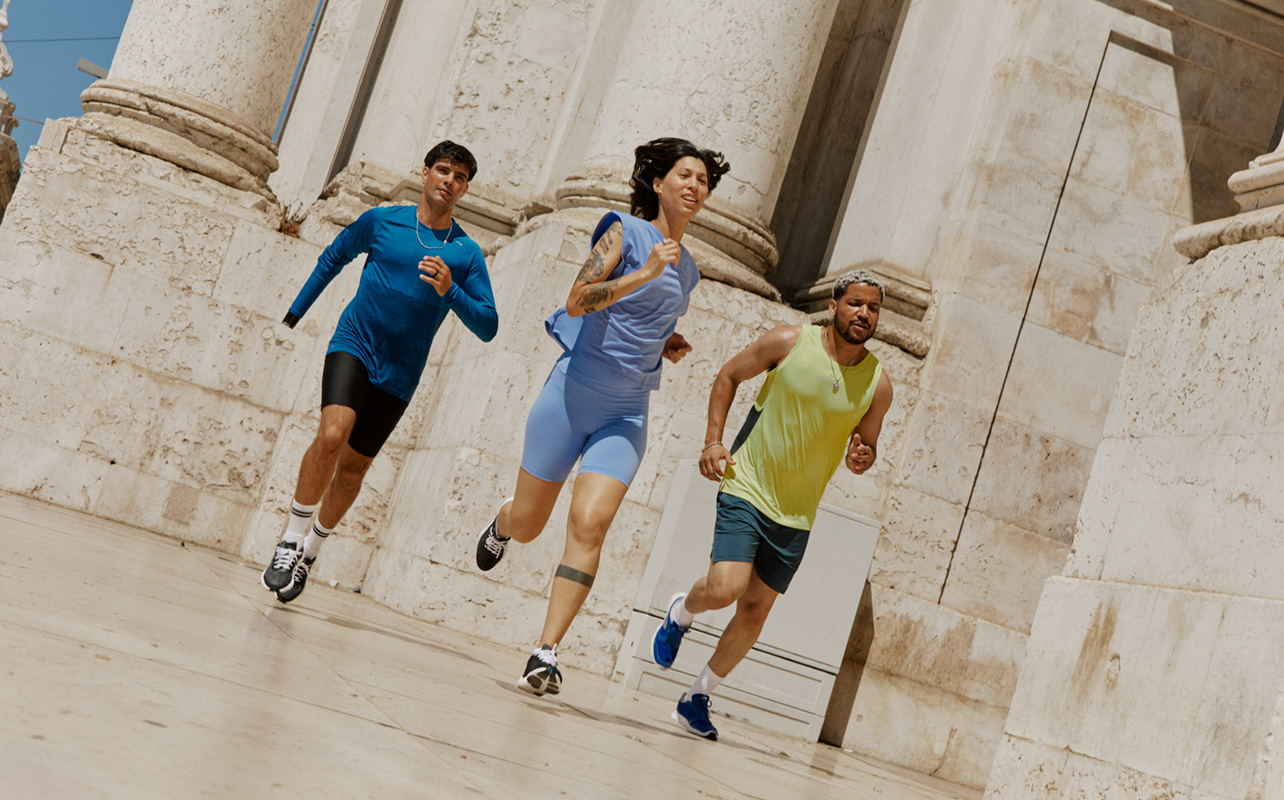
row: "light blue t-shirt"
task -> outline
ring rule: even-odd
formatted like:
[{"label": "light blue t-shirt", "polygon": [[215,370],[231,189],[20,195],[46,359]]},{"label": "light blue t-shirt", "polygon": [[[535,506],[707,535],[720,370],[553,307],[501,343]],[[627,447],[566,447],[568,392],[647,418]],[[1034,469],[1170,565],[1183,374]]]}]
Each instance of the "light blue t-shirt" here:
[{"label": "light blue t-shirt", "polygon": [[[368,253],[357,292],[343,312],[326,353],[340,351],[352,354],[362,362],[373,385],[409,403],[422,374],[436,332],[451,310],[477,336],[487,342],[498,332],[498,317],[485,261],[479,246],[453,221],[450,231],[428,229],[417,223],[415,206],[392,206],[370,209],[343,230],[319,257],[316,267],[289,309],[301,319],[323,290],[346,265],[362,252]],[[452,286],[443,297],[420,277],[419,263],[425,255],[440,256],[451,270]]]},{"label": "light blue t-shirt", "polygon": [[[676,264],[667,265],[661,275],[614,303],[598,311],[574,319],[561,307],[546,319],[546,330],[569,354],[566,373],[576,381],[598,388],[652,391],[659,386],[664,345],[675,330],[677,321],[688,309],[690,295],[700,278],[697,266],[685,247],[680,247],[680,256]],[[596,226],[591,242],[594,246],[611,224],[619,220],[623,232],[621,261],[606,279],[615,279],[641,268],[655,245],[665,238],[653,224],[634,216],[608,212]]]}]

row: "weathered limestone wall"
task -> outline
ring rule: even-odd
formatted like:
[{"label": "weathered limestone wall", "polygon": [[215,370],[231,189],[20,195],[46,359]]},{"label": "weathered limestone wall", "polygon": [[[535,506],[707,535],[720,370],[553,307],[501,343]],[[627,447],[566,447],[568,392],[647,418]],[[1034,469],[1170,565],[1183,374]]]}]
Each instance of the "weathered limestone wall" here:
[{"label": "weathered limestone wall", "polygon": [[1045,588],[987,797],[1030,799],[1096,795],[1113,786],[1119,797],[1279,798],[1283,795],[1276,738],[1282,729],[1278,709],[1284,685],[1284,602],[1278,534],[1284,510],[1279,352],[1284,345],[1277,322],[1284,294],[1284,238],[1227,246],[1176,272],[1172,281],[1145,309],[1131,343],[1090,481],[1066,574]]},{"label": "weathered limestone wall", "polygon": [[[275,223],[258,196],[240,192],[158,160],[116,147],[63,121],[47,126],[38,146],[32,150],[0,235],[3,328],[8,344],[3,366],[10,388],[4,407],[5,442],[13,457],[0,460],[0,487],[230,550],[239,544],[238,524],[253,513],[283,420],[292,412],[317,347],[317,335],[284,339],[271,320],[290,292],[291,270],[265,267],[314,261],[318,248],[274,234]],[[249,299],[274,296],[274,308]]]},{"label": "weathered limestone wall", "polygon": [[1051,0],[1040,3],[913,3],[908,11],[829,267],[833,272],[860,263],[930,284],[932,301],[924,321],[933,336],[921,373],[921,395],[909,412],[872,574],[871,629],[853,643],[853,655],[869,648],[843,745],[979,788],[984,785],[1044,582],[1062,571],[1125,351],[1140,308],[1182,260],[1171,248],[1172,234],[1184,225],[1236,208],[1225,177],[1267,146],[1284,86],[1281,33],[1256,14],[1185,6],[1199,21],[1151,5]]},{"label": "weathered limestone wall", "polygon": [[[516,209],[538,198],[551,208],[551,190],[580,162],[619,49],[618,31],[629,23],[634,3],[597,0],[552,3],[535,0],[467,3],[457,0],[447,3],[403,3],[350,157],[399,171],[407,169],[435,142],[449,137],[471,148],[479,160],[479,172],[470,192]],[[299,122],[305,136],[320,134],[330,122],[314,119]],[[315,93],[328,91],[324,85],[309,88]],[[305,75],[304,88],[315,78]]]}]

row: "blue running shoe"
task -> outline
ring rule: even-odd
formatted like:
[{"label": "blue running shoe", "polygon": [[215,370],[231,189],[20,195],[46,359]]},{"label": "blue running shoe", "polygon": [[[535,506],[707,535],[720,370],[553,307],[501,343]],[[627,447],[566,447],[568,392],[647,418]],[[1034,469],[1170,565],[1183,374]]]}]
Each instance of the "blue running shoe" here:
[{"label": "blue running shoe", "polygon": [[714,741],[718,738],[717,730],[710,721],[709,714],[710,697],[705,694],[696,694],[687,699],[680,699],[671,717],[690,733]]},{"label": "blue running shoe", "polygon": [[684,602],[686,593],[680,593],[673,596],[665,617],[653,636],[652,649],[654,663],[665,669],[671,667],[674,662],[683,637],[690,630],[690,626],[680,626],[673,618],[673,611],[677,603]]}]

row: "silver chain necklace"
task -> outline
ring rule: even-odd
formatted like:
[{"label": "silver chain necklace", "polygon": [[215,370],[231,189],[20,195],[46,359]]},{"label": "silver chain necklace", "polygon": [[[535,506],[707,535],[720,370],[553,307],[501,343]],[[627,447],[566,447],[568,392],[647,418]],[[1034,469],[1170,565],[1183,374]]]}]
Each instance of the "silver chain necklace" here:
[{"label": "silver chain necklace", "polygon": [[416,226],[415,230],[417,239],[420,245],[426,250],[430,251],[443,249],[451,243],[451,236],[453,233],[454,225],[453,218],[447,233],[445,242],[438,246],[434,247],[430,247],[424,244],[420,236],[419,231],[420,222],[416,211],[415,216]]}]

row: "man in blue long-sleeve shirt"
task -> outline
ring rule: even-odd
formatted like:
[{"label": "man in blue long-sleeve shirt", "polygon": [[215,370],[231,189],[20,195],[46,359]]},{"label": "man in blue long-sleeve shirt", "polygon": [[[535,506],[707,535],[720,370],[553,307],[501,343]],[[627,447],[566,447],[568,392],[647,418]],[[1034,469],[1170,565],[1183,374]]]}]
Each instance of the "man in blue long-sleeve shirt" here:
[{"label": "man in blue long-sleeve shirt", "polygon": [[480,248],[453,219],[453,209],[475,175],[477,162],[466,148],[446,140],[433,147],[425,157],[423,192],[417,206],[374,207],[344,229],[324,252],[283,321],[292,328],[341,269],[361,253],[368,254],[356,295],[343,312],[327,351],[322,380],[321,419],[317,435],[303,457],[287,530],[262,578],[263,585],[285,603],[301,594],[323,540],[333,531],[358,494],[364,474],[405,411],[421,377],[434,336],[451,310],[477,337],[489,342],[497,332],[498,320],[486,265]]}]

